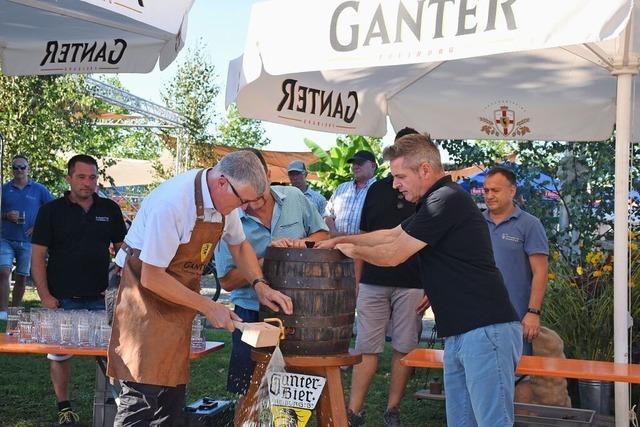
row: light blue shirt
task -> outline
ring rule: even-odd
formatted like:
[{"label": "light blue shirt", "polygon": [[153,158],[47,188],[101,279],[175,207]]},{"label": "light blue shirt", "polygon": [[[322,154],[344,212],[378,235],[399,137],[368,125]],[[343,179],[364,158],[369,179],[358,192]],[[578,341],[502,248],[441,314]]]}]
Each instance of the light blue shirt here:
[{"label": "light blue shirt", "polygon": [[339,233],[348,234],[358,234],[360,229],[360,225],[362,209],[369,187],[377,180],[374,175],[363,188],[357,189],[355,180],[343,183],[338,186],[325,207],[324,217],[334,217],[336,229]]},{"label": "light blue shirt", "polygon": [[320,215],[323,215],[327,202],[324,196],[317,191],[313,190],[309,185],[304,192],[305,196],[316,206]]},{"label": "light blue shirt", "polygon": [[493,221],[490,216],[488,210],[483,212],[489,228],[496,265],[502,274],[511,302],[521,320],[526,314],[529,302],[531,290],[532,273],[529,256],[535,254],[549,255],[548,240],[544,228],[539,219],[515,206],[514,210],[509,217],[497,225]]},{"label": "light blue shirt", "polygon": [[2,219],[2,228],[1,235],[3,239],[28,242],[32,239],[24,233],[34,226],[35,222],[40,206],[52,200],[53,197],[47,188],[33,180],[29,179],[25,187],[21,189],[16,186],[12,180],[2,185],[2,214],[13,211],[25,212],[25,220],[24,224],[17,224],[7,220]]},{"label": "light blue shirt", "polygon": [[[320,216],[316,208],[298,188],[290,186],[271,186],[271,194],[275,201],[272,219],[272,228],[268,229],[256,218],[241,210],[240,216],[244,232],[248,241],[251,245],[259,258],[263,258],[267,248],[273,239],[283,238],[302,239],[319,231],[328,231],[328,228]],[[236,267],[226,242],[221,240],[216,248],[214,256],[218,277],[223,277],[231,270]],[[231,300],[234,304],[246,309],[257,311],[259,307],[258,299],[254,289],[248,286],[232,290],[231,295]]]}]

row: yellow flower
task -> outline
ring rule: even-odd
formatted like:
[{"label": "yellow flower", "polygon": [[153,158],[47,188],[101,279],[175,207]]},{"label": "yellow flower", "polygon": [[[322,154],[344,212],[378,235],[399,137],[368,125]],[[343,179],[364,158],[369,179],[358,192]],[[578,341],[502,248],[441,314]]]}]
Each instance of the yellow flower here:
[{"label": "yellow flower", "polygon": [[576,269],[576,271],[578,275],[582,275],[584,274],[584,270],[582,266],[578,266]]},{"label": "yellow flower", "polygon": [[558,261],[560,258],[560,252],[557,250],[553,250],[552,253],[552,258],[554,261]]},{"label": "yellow flower", "polygon": [[602,275],[602,271],[598,270],[597,270],[592,273],[594,278],[595,276],[596,278],[601,276]]},{"label": "yellow flower", "polygon": [[638,245],[636,243],[632,242],[630,242],[629,245],[629,249],[630,251],[634,251],[638,249]]},{"label": "yellow flower", "polygon": [[555,273],[550,272],[549,274],[548,272],[548,280],[555,280],[556,276]]},{"label": "yellow flower", "polygon": [[613,271],[613,268],[611,264],[607,264],[603,266],[602,269],[604,272],[608,273]]},{"label": "yellow flower", "polygon": [[633,280],[629,280],[628,285],[629,288],[634,288],[636,285],[635,281]]}]

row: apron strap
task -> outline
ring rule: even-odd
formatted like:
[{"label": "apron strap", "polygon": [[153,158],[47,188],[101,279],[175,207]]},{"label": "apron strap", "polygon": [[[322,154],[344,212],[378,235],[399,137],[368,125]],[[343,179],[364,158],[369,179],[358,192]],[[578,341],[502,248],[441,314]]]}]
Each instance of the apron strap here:
[{"label": "apron strap", "polygon": [[204,220],[204,208],[203,201],[202,186],[201,181],[202,175],[205,169],[200,169],[195,178],[194,186],[195,188],[196,217],[197,220]]}]

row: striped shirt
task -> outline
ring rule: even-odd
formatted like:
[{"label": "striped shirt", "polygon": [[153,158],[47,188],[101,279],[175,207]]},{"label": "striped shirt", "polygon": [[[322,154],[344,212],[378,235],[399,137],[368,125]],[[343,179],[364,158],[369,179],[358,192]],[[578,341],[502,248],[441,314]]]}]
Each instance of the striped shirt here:
[{"label": "striped shirt", "polygon": [[316,206],[320,215],[323,215],[326,207],[327,201],[324,196],[317,191],[313,190],[310,186],[307,186],[307,189],[303,192],[305,195],[311,202],[315,206]]},{"label": "striped shirt", "polygon": [[350,181],[340,184],[328,202],[323,217],[331,217],[335,219],[335,225],[338,233],[349,234],[357,234],[360,229],[360,225],[362,209],[367,192],[370,186],[377,180],[374,175],[363,188],[357,189],[355,181]]}]

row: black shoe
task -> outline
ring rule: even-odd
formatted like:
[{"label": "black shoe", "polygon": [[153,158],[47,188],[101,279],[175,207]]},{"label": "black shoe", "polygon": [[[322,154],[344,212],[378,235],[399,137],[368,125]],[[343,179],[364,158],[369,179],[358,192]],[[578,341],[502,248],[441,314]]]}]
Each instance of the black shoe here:
[{"label": "black shoe", "polygon": [[78,426],[79,416],[69,407],[67,407],[58,412],[59,421],[59,425],[64,426]]},{"label": "black shoe", "polygon": [[385,427],[401,427],[400,416],[400,411],[396,408],[387,409],[384,413],[383,418],[383,423]]},{"label": "black shoe", "polygon": [[348,409],[347,414],[348,422],[348,426],[350,427],[354,427],[365,426],[365,416],[364,411],[362,411],[358,414],[357,414],[350,409]]}]

